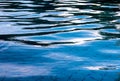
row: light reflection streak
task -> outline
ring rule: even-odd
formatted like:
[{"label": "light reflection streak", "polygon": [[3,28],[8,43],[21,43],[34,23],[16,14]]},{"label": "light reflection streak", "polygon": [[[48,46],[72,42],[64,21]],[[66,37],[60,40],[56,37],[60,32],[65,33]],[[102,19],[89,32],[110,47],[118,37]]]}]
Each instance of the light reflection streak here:
[{"label": "light reflection streak", "polygon": [[88,67],[85,67],[86,69],[91,70],[101,70],[99,69],[104,67],[102,66],[92,66]]},{"label": "light reflection streak", "polygon": [[120,68],[119,66],[109,65],[107,66],[94,66],[84,67],[85,69],[92,70],[107,70],[111,71],[112,70],[116,70]]},{"label": "light reflection streak", "polygon": [[100,52],[110,54],[119,54],[120,52],[120,50],[108,49],[101,49]]},{"label": "light reflection streak", "polygon": [[114,16],[120,16],[120,11],[115,13],[117,14]]},{"label": "light reflection streak", "polygon": [[36,66],[28,65],[24,65],[10,64],[0,63],[0,76],[3,77],[1,76],[5,77],[3,76],[8,77],[25,77],[30,76],[45,75],[50,75],[51,74],[51,70],[52,70],[50,66]]},{"label": "light reflection streak", "polygon": [[72,55],[60,53],[51,53],[53,54],[44,55],[43,57],[52,58],[50,59],[59,60],[74,61],[82,61],[86,60],[86,58]]},{"label": "light reflection streak", "polygon": [[89,41],[98,40],[102,39],[102,37],[98,32],[100,31],[94,31],[96,32],[92,31],[94,32],[90,32],[90,36],[92,37],[89,37],[85,38],[87,37],[83,38],[74,38],[67,41],[75,42],[73,43],[77,44],[84,44]]}]

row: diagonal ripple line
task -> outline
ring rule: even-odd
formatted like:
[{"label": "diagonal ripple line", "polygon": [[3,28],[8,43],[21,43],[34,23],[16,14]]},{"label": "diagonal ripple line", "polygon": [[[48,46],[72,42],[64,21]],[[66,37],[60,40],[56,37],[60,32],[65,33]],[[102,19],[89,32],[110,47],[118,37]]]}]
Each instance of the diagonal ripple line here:
[{"label": "diagonal ripple line", "polygon": [[66,30],[56,31],[44,32],[31,33],[19,34],[6,34],[0,35],[0,39],[7,39],[15,37],[28,36],[33,36],[42,35],[46,35],[58,33],[67,32],[79,30],[81,29],[68,29],[70,30]]},{"label": "diagonal ripple line", "polygon": [[19,37],[30,36],[35,36],[40,35],[38,36],[45,35],[54,34],[61,33],[74,31],[85,30],[93,30],[104,29],[106,27],[101,27],[103,28],[91,28],[93,29],[89,28],[91,29],[87,28],[76,28],[65,30],[54,31],[46,32],[41,32],[31,33],[17,34],[6,34],[0,35],[0,39],[3,40],[15,37]]},{"label": "diagonal ripple line", "polygon": [[[4,51],[8,49],[9,49],[10,45],[11,46],[13,45],[10,43],[8,43],[7,46],[6,46],[2,48],[0,48],[0,52]],[[3,43],[1,46],[4,45]]]},{"label": "diagonal ripple line", "polygon": [[68,41],[64,42],[65,41],[57,42],[48,42],[48,43],[40,41],[33,41],[25,40],[13,39],[9,39],[6,41],[13,41],[23,43],[29,45],[34,45],[47,46],[60,44],[72,44],[77,42],[72,42]]}]

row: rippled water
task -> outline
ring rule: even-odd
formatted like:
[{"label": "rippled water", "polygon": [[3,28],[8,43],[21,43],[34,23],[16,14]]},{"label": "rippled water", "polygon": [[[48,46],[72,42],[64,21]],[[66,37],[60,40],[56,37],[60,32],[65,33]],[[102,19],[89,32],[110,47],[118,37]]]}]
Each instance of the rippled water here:
[{"label": "rippled water", "polygon": [[119,81],[120,79],[120,0],[114,0],[109,1],[103,0],[62,0],[0,0],[0,80],[3,81]]}]

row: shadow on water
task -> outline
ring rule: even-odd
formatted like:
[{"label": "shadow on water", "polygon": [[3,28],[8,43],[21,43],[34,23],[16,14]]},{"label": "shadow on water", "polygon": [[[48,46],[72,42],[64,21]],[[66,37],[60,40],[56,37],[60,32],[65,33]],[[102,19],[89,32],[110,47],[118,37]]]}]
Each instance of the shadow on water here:
[{"label": "shadow on water", "polygon": [[120,1],[118,0],[59,0],[5,0],[1,0],[0,3],[0,62],[0,81],[119,81],[119,76],[120,66],[119,62],[120,36]]}]

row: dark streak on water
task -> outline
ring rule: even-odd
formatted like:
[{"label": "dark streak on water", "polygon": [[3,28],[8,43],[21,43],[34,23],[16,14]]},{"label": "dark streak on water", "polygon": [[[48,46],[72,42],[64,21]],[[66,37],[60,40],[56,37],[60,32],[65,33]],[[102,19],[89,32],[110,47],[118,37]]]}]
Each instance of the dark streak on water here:
[{"label": "dark streak on water", "polygon": [[1,0],[0,3],[0,81],[119,81],[120,79],[120,0]]}]

